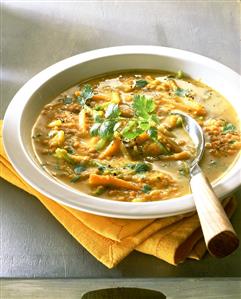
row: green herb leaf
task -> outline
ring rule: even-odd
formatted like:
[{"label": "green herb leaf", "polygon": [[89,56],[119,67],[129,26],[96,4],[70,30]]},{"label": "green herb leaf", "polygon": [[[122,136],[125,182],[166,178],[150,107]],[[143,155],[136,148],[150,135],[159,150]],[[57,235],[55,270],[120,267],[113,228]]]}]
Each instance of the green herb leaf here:
[{"label": "green herb leaf", "polygon": [[93,95],[93,91],[91,85],[87,84],[83,87],[81,96],[85,99],[88,99],[92,98]]},{"label": "green herb leaf", "polygon": [[102,117],[101,119],[101,116],[97,114],[97,115],[94,116],[94,121],[97,123],[102,123],[103,119]]},{"label": "green herb leaf", "polygon": [[70,104],[74,101],[73,100],[71,97],[67,96],[68,97],[64,98],[63,102],[65,103],[63,104]]},{"label": "green herb leaf", "polygon": [[75,150],[70,146],[66,148],[68,154],[74,154],[75,152]]},{"label": "green herb leaf", "polygon": [[147,133],[154,142],[158,145],[160,149],[162,154],[166,155],[170,154],[170,152],[165,146],[165,145],[158,140],[158,133],[157,128],[153,127],[151,127],[147,132]]},{"label": "green herb leaf", "polygon": [[226,122],[224,126],[223,127],[222,133],[223,132],[225,134],[229,132],[233,132],[236,131],[236,128],[232,123]]},{"label": "green herb leaf", "polygon": [[149,117],[149,113],[153,112],[155,108],[155,104],[153,100],[150,98],[148,98],[143,95],[135,95],[133,101],[133,105],[132,105],[136,116],[142,117],[143,118],[147,118]]},{"label": "green herb leaf", "polygon": [[127,124],[121,133],[123,133],[121,134],[125,137],[124,135],[130,131],[134,131],[132,130],[135,126],[136,127],[137,122],[133,120],[129,121],[128,120]]},{"label": "green herb leaf", "polygon": [[79,165],[81,164],[77,165],[74,167],[74,172],[78,175],[87,169],[86,168],[84,165]]},{"label": "green herb leaf", "polygon": [[106,169],[106,166],[102,165],[98,166],[98,170],[102,175]]},{"label": "green herb leaf", "polygon": [[140,173],[148,171],[151,169],[150,165],[147,165],[149,164],[142,162],[138,162],[140,163],[135,164],[135,168],[134,169],[136,173]]},{"label": "green herb leaf", "polygon": [[141,134],[147,131],[154,125],[159,122],[158,116],[153,113],[153,112],[155,108],[155,104],[153,100],[142,95],[136,95],[134,96],[133,105],[133,109],[135,113],[136,117],[134,120],[128,122],[128,123],[122,132],[121,132],[123,137],[127,139],[133,139],[140,135]]},{"label": "green herb leaf", "polygon": [[135,83],[135,87],[137,88],[141,88],[145,87],[148,83],[146,80],[140,79],[141,80],[137,80]]},{"label": "green herb leaf", "polygon": [[158,134],[157,128],[153,127],[151,127],[147,132],[147,134],[152,138],[150,139],[157,140]]},{"label": "green herb leaf", "polygon": [[142,132],[143,134],[143,130],[139,129],[134,129],[136,130],[123,131],[122,136],[127,139],[134,139],[140,135]]},{"label": "green herb leaf", "polygon": [[104,115],[100,113],[102,112],[100,112],[93,110],[93,114],[94,122],[99,123],[101,123],[103,120],[104,119],[100,116]]},{"label": "green herb leaf", "polygon": [[171,154],[171,152],[167,149],[165,145],[159,141],[157,141],[157,143],[159,146],[162,153],[162,154],[167,155]]},{"label": "green herb leaf", "polygon": [[93,136],[97,136],[98,134],[99,127],[101,126],[101,123],[95,123],[90,129],[90,135]]},{"label": "green herb leaf", "polygon": [[153,112],[155,108],[155,104],[153,100],[149,98],[146,98],[146,105],[145,106],[148,113],[149,113]]},{"label": "green herb leaf", "polygon": [[96,165],[100,174],[109,174],[116,175],[120,173],[121,173],[120,168],[121,167],[116,168],[112,166],[109,164],[104,164],[100,163],[97,161],[95,161],[95,167]]},{"label": "green herb leaf", "polygon": [[72,159],[70,153],[69,155],[65,149],[57,148],[55,151],[54,157],[58,158],[59,159],[63,159],[67,162],[71,164],[75,164],[75,161]]},{"label": "green herb leaf", "polygon": [[149,193],[152,189],[153,188],[149,185],[144,185],[142,189],[143,192],[145,193]]},{"label": "green herb leaf", "polygon": [[156,124],[160,123],[160,121],[157,115],[156,114],[152,114],[151,116],[151,120],[156,123],[158,123]]},{"label": "green herb leaf", "polygon": [[150,124],[148,120],[141,120],[138,122],[138,126],[144,131],[148,130],[150,126]]},{"label": "green herb leaf", "polygon": [[91,85],[87,84],[85,84],[81,92],[81,95],[77,97],[78,102],[83,106],[86,105],[87,100],[93,97],[93,91]]},{"label": "green herb leaf", "polygon": [[103,193],[108,189],[102,186],[98,186],[94,192],[93,190],[93,195],[94,195],[98,196],[103,194]]},{"label": "green herb leaf", "polygon": [[178,87],[175,91],[175,95],[176,95],[180,97],[185,97],[188,93],[188,91],[184,89]]},{"label": "green herb leaf", "polygon": [[114,131],[114,127],[116,123],[115,121],[111,120],[107,120],[103,122],[100,127],[98,133],[101,138],[111,138],[113,135]]},{"label": "green herb leaf", "polygon": [[81,177],[80,175],[75,175],[77,176],[74,176],[71,180],[72,183],[76,183]]},{"label": "green herb leaf", "polygon": [[103,105],[96,105],[94,109],[97,111],[103,111],[104,109]]},{"label": "green herb leaf", "polygon": [[106,112],[105,113],[105,117],[108,118],[115,118],[119,116],[120,115],[120,111],[118,105],[119,104],[110,103],[107,108]]},{"label": "green herb leaf", "polygon": [[190,170],[188,164],[186,162],[182,162],[181,166],[179,167],[178,171],[180,175],[188,177],[190,173]]}]

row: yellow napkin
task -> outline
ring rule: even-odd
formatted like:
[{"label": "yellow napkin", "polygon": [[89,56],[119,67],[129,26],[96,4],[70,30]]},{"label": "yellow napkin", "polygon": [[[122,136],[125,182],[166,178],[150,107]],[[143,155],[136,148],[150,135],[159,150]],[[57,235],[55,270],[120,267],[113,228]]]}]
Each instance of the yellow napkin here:
[{"label": "yellow napkin", "polygon": [[[181,262],[187,257],[195,259],[199,259],[205,254],[206,248],[201,229],[199,220],[197,214],[191,216],[186,218],[155,233],[136,248],[139,251],[153,255],[170,263],[171,264],[176,265]],[[236,201],[232,198],[228,198],[223,201],[223,203],[227,214],[230,218],[236,208]]]},{"label": "yellow napkin", "polygon": [[[109,268],[113,268],[117,264],[132,251],[135,249],[142,252],[156,256],[174,265],[184,260],[190,255],[190,258],[199,259],[202,257],[206,250],[202,236],[200,226],[197,215],[190,214],[174,216],[160,219],[136,220],[118,219],[94,215],[76,210],[59,204],[47,198],[27,184],[15,171],[7,159],[2,143],[2,136],[0,136],[0,176],[9,182],[33,195],[41,201],[41,202],[78,242],[83,246],[94,256],[101,262]],[[231,215],[235,209],[235,203],[233,199],[225,201]],[[2,121],[0,121],[0,131],[2,126]]]}]

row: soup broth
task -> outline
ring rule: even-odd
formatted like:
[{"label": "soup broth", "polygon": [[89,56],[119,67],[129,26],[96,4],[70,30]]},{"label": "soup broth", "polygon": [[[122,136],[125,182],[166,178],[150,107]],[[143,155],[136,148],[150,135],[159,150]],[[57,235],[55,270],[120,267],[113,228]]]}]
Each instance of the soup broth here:
[{"label": "soup broth", "polygon": [[209,180],[214,181],[224,174],[236,158],[239,153],[241,146],[238,117],[233,107],[221,94],[201,82],[188,77],[180,71],[176,74],[163,71],[158,72],[137,70],[108,74],[81,83],[65,91],[44,107],[36,121],[32,131],[33,146],[37,157],[43,168],[55,178],[72,187],[88,194],[112,200],[138,202],[163,200],[184,195],[190,192],[189,187],[189,166],[196,153],[195,146],[187,133],[183,128],[181,117],[171,113],[175,110],[180,110],[190,115],[200,124],[205,134],[206,143],[204,156],[200,165]]}]

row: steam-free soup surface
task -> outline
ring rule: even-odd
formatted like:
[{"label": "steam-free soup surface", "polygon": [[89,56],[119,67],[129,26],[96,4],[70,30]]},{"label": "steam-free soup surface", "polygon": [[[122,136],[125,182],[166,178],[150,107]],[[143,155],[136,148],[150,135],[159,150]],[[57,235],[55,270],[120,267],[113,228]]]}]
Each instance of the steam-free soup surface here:
[{"label": "steam-free soup surface", "polygon": [[200,82],[186,77],[181,73],[134,71],[115,74],[109,74],[80,83],[64,92],[43,108],[33,128],[33,145],[37,156],[43,168],[57,179],[83,192],[108,199],[138,202],[163,200],[173,197],[181,196],[189,193],[189,168],[190,162],[195,156],[196,150],[192,141],[189,136],[183,128],[182,117],[171,114],[174,110],[180,110],[187,113],[197,120],[203,129],[206,137],[206,147],[201,166],[208,178],[212,181],[220,177],[234,161],[239,153],[241,146],[238,118],[234,109],[224,97],[214,90]]}]

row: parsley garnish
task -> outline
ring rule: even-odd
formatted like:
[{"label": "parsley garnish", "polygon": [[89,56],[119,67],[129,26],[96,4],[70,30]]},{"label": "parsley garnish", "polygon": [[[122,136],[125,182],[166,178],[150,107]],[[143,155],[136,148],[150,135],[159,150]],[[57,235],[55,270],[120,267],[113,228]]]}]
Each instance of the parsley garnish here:
[{"label": "parsley garnish", "polygon": [[151,170],[150,164],[149,166],[147,163],[143,162],[139,162],[135,164],[128,164],[127,166],[133,170],[137,173],[141,173],[146,172],[150,170]]},{"label": "parsley garnish", "polygon": [[81,95],[77,97],[77,101],[83,106],[85,106],[88,99],[91,99],[93,96],[93,91],[91,85],[87,84],[86,84],[81,91]]},{"label": "parsley garnish", "polygon": [[81,164],[77,165],[74,167],[74,172],[78,175],[87,169],[86,168],[84,165],[79,165]]},{"label": "parsley garnish", "polygon": [[102,138],[104,138],[111,139],[114,133],[114,125],[115,127],[116,121],[114,120],[108,120],[108,119],[104,121],[100,126],[98,130],[98,135]]},{"label": "parsley garnish", "polygon": [[170,152],[163,143],[161,143],[158,139],[158,132],[156,127],[151,127],[147,132],[147,133],[153,141],[155,141],[158,145],[160,149],[163,154],[170,154]]},{"label": "parsley garnish", "polygon": [[93,195],[97,195],[98,196],[103,194],[103,192],[104,194],[107,189],[105,187],[101,186],[100,186],[98,187],[97,187],[95,191],[94,190]]},{"label": "parsley garnish", "polygon": [[102,174],[111,174],[115,176],[121,173],[121,168],[124,168],[122,167],[121,166],[117,168],[109,164],[105,164],[98,162],[100,161],[95,160],[94,162],[94,166],[96,166],[98,170],[99,173]]},{"label": "parsley garnish", "polygon": [[71,104],[73,100],[72,99],[71,97],[67,96],[67,97],[63,99],[64,104]]},{"label": "parsley garnish", "polygon": [[140,162],[136,164],[134,169],[136,173],[140,173],[148,171],[151,169],[149,165],[145,163]]},{"label": "parsley garnish", "polygon": [[236,131],[236,128],[232,123],[226,122],[224,126],[223,127],[222,133],[223,132],[225,135],[227,133]]},{"label": "parsley garnish", "polygon": [[66,148],[68,154],[75,154],[75,150],[70,146]]},{"label": "parsley garnish", "polygon": [[188,164],[186,162],[182,162],[182,163],[179,168],[178,171],[180,175],[188,177],[190,173],[190,170]]},{"label": "parsley garnish", "polygon": [[97,136],[99,131],[99,126],[100,128],[101,124],[102,123],[98,122],[96,123],[91,127],[90,131],[90,135],[93,136]]},{"label": "parsley garnish", "polygon": [[107,141],[112,139],[115,131],[119,128],[120,124],[119,122],[119,118],[120,112],[118,104],[116,104],[110,103],[107,107],[105,114],[105,118],[101,117],[100,115],[96,115],[94,118],[95,122],[90,129],[90,135],[93,136],[98,136],[102,138],[99,141],[96,146],[96,149],[100,149],[104,147]]},{"label": "parsley garnish", "polygon": [[188,91],[179,87],[175,90],[175,95],[180,96],[178,97],[183,97],[187,96],[188,92]]},{"label": "parsley garnish", "polygon": [[110,103],[107,108],[105,113],[105,117],[108,118],[116,118],[120,115],[120,111],[118,105],[119,104],[116,104]]},{"label": "parsley garnish", "polygon": [[72,184],[73,183],[74,183],[78,181],[81,177],[80,175],[77,175],[75,176],[71,179]]},{"label": "parsley garnish", "polygon": [[158,134],[157,128],[156,127],[152,127],[148,129],[147,134],[152,138],[150,139],[157,140]]},{"label": "parsley garnish", "polygon": [[105,165],[100,165],[98,166],[98,170],[102,175],[104,173],[107,168]]},{"label": "parsley garnish", "polygon": [[145,97],[144,95],[135,95],[134,97],[133,104],[133,106],[132,104],[136,116],[146,119],[149,117],[149,113],[152,113],[155,109],[155,104],[153,100],[153,99]]},{"label": "parsley garnish", "polygon": [[154,112],[154,111],[156,107],[154,102],[153,99],[145,97],[146,96],[140,95],[135,95],[134,98],[132,106],[135,116],[133,120],[129,121],[122,132],[123,137],[127,139],[133,139],[145,132],[147,132],[151,138],[155,133],[153,132],[157,132],[155,126],[159,121],[158,117],[157,116]]},{"label": "parsley garnish", "polygon": [[141,88],[145,87],[148,83],[146,80],[140,79],[141,80],[137,80],[135,83],[135,87],[137,88]]},{"label": "parsley garnish", "polygon": [[151,186],[146,184],[146,185],[143,186],[142,191],[145,193],[149,193],[152,189],[152,187]]},{"label": "parsley garnish", "polygon": [[55,157],[59,159],[62,159],[71,164],[75,164],[75,162],[72,158],[71,156],[67,151],[67,150],[59,148],[58,147],[55,151],[54,156]]},{"label": "parsley garnish", "polygon": [[[143,133],[147,133],[151,139],[160,145],[164,153],[169,153],[164,147],[158,140],[158,132],[156,127],[159,122],[159,119],[155,112],[156,106],[153,99],[147,97],[143,95],[135,95],[133,101],[132,108],[134,113],[134,117],[131,120],[121,117],[121,112],[118,104],[114,103],[109,103],[106,108],[105,113],[99,114],[95,110],[93,114],[95,122],[90,129],[90,136],[98,136],[101,138],[96,145],[96,149],[98,150],[104,147],[106,143],[113,139],[114,135],[117,133],[119,136],[127,141],[134,139]],[[122,129],[117,132],[120,127]]]},{"label": "parsley garnish", "polygon": [[[139,131],[136,127],[137,125],[137,124],[136,120],[133,120],[129,121],[122,132],[122,136],[127,139],[133,139],[140,135],[142,132],[141,128]],[[136,128],[135,129],[135,130],[132,129]]]}]

